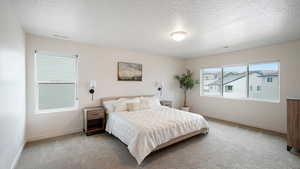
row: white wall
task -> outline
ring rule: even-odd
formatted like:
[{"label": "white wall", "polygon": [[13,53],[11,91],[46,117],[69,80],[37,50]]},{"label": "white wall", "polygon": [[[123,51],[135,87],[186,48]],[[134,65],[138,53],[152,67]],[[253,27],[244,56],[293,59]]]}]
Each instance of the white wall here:
[{"label": "white wall", "polygon": [[25,51],[24,34],[15,16],[12,12],[9,0],[2,0],[0,3],[0,169],[8,169],[13,168],[22,149],[24,143],[25,123]]},{"label": "white wall", "polygon": [[[34,67],[33,63],[34,59],[34,50],[44,51],[57,53],[70,54],[79,54],[80,58],[79,67],[79,94],[80,108],[87,106],[95,105],[99,105],[99,98],[109,96],[119,96],[149,94],[153,94],[156,92],[155,81],[163,81],[167,88],[167,99],[173,100],[176,106],[182,103],[182,92],[174,78],[175,74],[182,73],[184,66],[184,61],[182,60],[164,56],[156,56],[127,51],[128,50],[100,48],[96,46],[68,41],[54,39],[27,34],[26,36],[27,54],[27,89],[28,93],[27,97],[28,101],[27,116],[27,140],[33,140],[48,137],[55,136],[82,130],[82,114],[81,110],[70,112],[63,112],[43,114],[37,114],[34,112],[35,98],[33,79]],[[143,82],[131,82],[117,81],[117,61],[135,62],[143,64]],[[88,86],[89,80],[97,80],[96,99],[92,102],[88,93]]]},{"label": "white wall", "polygon": [[300,68],[300,41],[294,41],[288,43],[253,49],[219,55],[213,56],[200,57],[186,60],[186,67],[195,72],[195,77],[199,77],[199,69],[207,67],[213,67],[225,65],[231,65],[247,63],[252,63],[268,61],[280,61],[280,103],[274,103],[257,101],[243,100],[237,100],[204,96],[200,96],[199,88],[194,89],[189,95],[188,102],[192,107],[193,111],[212,117],[231,121],[251,126],[272,130],[284,133],[286,132],[286,97],[300,97],[300,80],[299,76]]}]

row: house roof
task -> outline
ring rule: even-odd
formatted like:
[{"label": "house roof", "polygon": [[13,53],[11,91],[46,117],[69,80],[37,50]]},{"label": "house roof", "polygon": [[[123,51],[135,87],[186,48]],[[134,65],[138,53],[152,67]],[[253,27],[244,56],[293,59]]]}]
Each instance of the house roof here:
[{"label": "house roof", "polygon": [[266,72],[262,73],[258,71],[256,72],[261,74],[256,77],[268,77],[273,76],[271,77],[278,76],[278,72]]},{"label": "house roof", "polygon": [[[246,77],[247,73],[248,72],[240,73],[229,72],[224,75],[223,82],[224,85],[228,84],[232,82],[243,78]],[[250,74],[254,74],[254,73],[258,74],[257,77],[273,77],[278,76],[278,72],[272,71],[253,71],[251,72],[250,73]],[[207,85],[222,85],[222,80],[221,78],[217,80],[216,81],[209,84]]]}]

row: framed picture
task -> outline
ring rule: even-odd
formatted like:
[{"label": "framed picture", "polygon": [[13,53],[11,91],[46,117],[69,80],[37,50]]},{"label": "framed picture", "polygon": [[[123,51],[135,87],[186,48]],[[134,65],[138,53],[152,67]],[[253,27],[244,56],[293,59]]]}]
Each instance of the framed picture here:
[{"label": "framed picture", "polygon": [[135,63],[119,62],[118,63],[118,80],[121,81],[142,81],[142,64]]}]

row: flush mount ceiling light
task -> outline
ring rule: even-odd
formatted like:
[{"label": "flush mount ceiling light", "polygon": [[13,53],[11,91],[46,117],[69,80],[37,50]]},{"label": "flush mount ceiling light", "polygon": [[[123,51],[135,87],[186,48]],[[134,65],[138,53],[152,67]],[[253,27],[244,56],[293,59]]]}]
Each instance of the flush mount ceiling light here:
[{"label": "flush mount ceiling light", "polygon": [[187,34],[186,32],[182,31],[175,31],[177,32],[172,32],[170,35],[172,39],[178,42],[184,40],[186,38]]}]

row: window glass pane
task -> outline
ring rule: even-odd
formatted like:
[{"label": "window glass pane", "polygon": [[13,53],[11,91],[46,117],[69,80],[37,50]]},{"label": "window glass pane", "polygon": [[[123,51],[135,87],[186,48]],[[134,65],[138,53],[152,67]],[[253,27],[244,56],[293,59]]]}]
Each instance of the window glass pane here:
[{"label": "window glass pane", "polygon": [[224,97],[237,98],[242,98],[247,97],[247,66],[233,66],[231,67],[224,67],[223,70],[223,95]]},{"label": "window glass pane", "polygon": [[75,84],[39,84],[39,108],[40,110],[49,109],[66,108],[70,107],[74,107],[75,101]]},{"label": "window glass pane", "polygon": [[51,55],[43,54],[37,54],[37,77],[38,81],[61,81],[74,82],[76,79],[76,73],[75,75],[76,69],[76,58],[72,57],[64,57]]},{"label": "window glass pane", "polygon": [[222,69],[220,68],[208,68],[206,69],[202,69],[201,72],[202,76],[201,80],[202,88],[202,95],[216,96],[220,96],[222,91],[221,92],[222,86]]},{"label": "window glass pane", "polygon": [[249,65],[249,97],[251,98],[267,100],[278,101],[279,99],[279,63],[275,62],[276,63],[256,64]]}]

